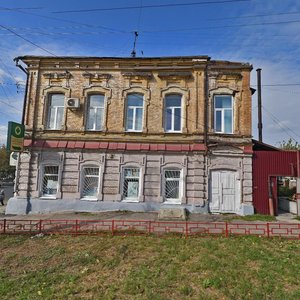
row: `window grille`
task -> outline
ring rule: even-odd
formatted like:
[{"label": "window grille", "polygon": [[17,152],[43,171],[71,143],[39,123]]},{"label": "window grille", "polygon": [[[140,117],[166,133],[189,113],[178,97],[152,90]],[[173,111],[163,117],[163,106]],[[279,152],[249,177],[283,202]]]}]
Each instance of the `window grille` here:
[{"label": "window grille", "polygon": [[123,198],[126,199],[137,199],[139,195],[139,189],[140,173],[140,169],[138,168],[124,168],[123,171]]},{"label": "window grille", "polygon": [[97,198],[98,193],[99,179],[99,168],[97,167],[84,167],[83,170],[83,178],[82,197],[85,198]]},{"label": "window grille", "polygon": [[164,174],[165,180],[165,198],[166,200],[170,199],[174,199],[179,200],[180,198],[180,191],[181,171],[179,170],[165,170]]},{"label": "window grille", "polygon": [[58,186],[58,177],[59,167],[57,166],[44,166],[43,174],[42,193],[43,196],[54,196],[57,194]]}]

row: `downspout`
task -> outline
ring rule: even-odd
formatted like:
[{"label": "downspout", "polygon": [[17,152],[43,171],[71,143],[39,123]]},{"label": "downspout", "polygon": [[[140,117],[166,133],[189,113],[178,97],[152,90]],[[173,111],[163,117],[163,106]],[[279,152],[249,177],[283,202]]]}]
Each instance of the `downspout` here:
[{"label": "downspout", "polygon": [[21,124],[25,125],[24,124],[25,120],[25,114],[27,98],[28,90],[29,77],[29,73],[23,66],[19,64],[19,58],[17,57],[18,58],[14,58],[14,60],[16,64],[17,67],[23,71],[26,75],[26,82],[25,93],[23,105],[22,115],[22,119]]},{"label": "downspout", "polygon": [[[25,114],[27,102],[28,89],[29,77],[29,73],[23,66],[19,64],[19,60],[20,60],[17,56],[14,60],[16,64],[16,65],[20,70],[26,74],[26,82],[24,99],[23,104],[22,115],[21,124],[24,125],[25,125]],[[20,153],[18,156],[16,170],[15,174],[14,191],[14,195],[16,198],[18,191],[18,185],[20,174],[19,176],[20,166]]]},{"label": "downspout", "polygon": [[207,154],[208,148],[208,109],[208,62],[205,67],[204,74],[204,142],[206,154]]}]

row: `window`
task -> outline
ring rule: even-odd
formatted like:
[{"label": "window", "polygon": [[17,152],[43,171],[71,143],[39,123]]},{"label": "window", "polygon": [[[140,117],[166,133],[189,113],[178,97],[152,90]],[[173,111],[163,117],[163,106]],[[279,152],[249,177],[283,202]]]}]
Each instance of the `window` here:
[{"label": "window", "polygon": [[47,128],[50,129],[56,130],[61,129],[63,123],[64,109],[64,94],[52,94],[49,96],[48,117]]},{"label": "window", "polygon": [[172,169],[168,170],[164,170],[164,197],[166,202],[176,203],[180,203],[181,202],[182,188],[182,180],[181,171],[179,170]]},{"label": "window", "polygon": [[99,188],[99,167],[85,167],[83,168],[82,189],[82,198],[91,199],[97,199]]},{"label": "window", "polygon": [[99,94],[97,95],[90,95],[88,98],[88,106],[87,115],[88,113],[87,120],[87,130],[93,130],[97,131],[102,130],[103,126],[104,116],[104,95]]},{"label": "window", "polygon": [[58,189],[58,177],[59,167],[57,166],[49,165],[45,165],[43,168],[42,188],[42,196],[49,197],[55,197],[57,193]]},{"label": "window", "polygon": [[182,96],[178,94],[170,94],[165,97],[164,110],[165,108],[164,127],[166,132],[181,132],[182,126],[182,119],[181,121],[182,115]]},{"label": "window", "polygon": [[127,97],[126,119],[126,131],[142,131],[143,121],[143,95],[139,94],[129,94]]},{"label": "window", "polygon": [[228,95],[216,95],[214,98],[214,108],[215,132],[224,133],[233,133],[233,117],[232,100],[232,96]]},{"label": "window", "polygon": [[126,200],[138,200],[140,187],[140,169],[138,168],[124,168],[123,171],[123,199]]}]

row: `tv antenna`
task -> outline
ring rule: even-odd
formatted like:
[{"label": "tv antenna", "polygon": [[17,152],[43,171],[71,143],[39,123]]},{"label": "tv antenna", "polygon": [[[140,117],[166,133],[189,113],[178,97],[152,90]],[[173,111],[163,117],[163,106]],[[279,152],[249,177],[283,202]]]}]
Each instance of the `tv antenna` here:
[{"label": "tv antenna", "polygon": [[138,32],[136,30],[134,33],[135,36],[134,39],[133,49],[131,53],[131,57],[134,58],[136,57],[136,44],[138,36]]}]

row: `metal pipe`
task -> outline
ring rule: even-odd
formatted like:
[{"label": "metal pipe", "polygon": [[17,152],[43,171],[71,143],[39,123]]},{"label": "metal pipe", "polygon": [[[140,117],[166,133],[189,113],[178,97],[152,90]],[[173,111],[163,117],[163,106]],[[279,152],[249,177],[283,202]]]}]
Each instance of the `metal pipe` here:
[{"label": "metal pipe", "polygon": [[262,142],[263,138],[262,137],[262,127],[263,129],[262,120],[262,108],[261,91],[261,69],[259,68],[255,71],[257,71],[257,78],[258,96],[258,130],[259,142]]}]

